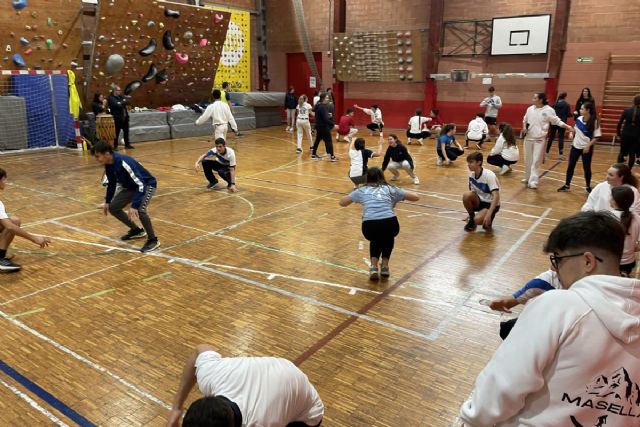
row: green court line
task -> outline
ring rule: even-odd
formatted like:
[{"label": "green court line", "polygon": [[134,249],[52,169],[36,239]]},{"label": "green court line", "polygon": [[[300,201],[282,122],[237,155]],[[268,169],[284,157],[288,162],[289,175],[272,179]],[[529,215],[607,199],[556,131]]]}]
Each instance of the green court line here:
[{"label": "green court line", "polygon": [[166,272],[147,277],[143,279],[143,282],[147,282],[160,278],[162,278],[170,276],[173,273],[169,272]]},{"label": "green court line", "polygon": [[100,296],[105,294],[111,292],[115,291],[115,288],[112,288],[104,290],[98,292],[80,297],[80,300],[84,300],[90,298]]},{"label": "green court line", "polygon": [[35,309],[12,315],[8,316],[12,319],[16,319],[15,318],[28,315],[33,314],[40,312],[45,311],[45,308],[40,307]]}]

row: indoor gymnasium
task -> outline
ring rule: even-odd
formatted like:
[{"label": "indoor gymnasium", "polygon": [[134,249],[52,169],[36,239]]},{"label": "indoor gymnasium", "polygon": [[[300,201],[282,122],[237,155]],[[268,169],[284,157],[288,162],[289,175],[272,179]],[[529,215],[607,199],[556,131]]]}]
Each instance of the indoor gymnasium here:
[{"label": "indoor gymnasium", "polygon": [[640,2],[619,0],[471,1],[453,0],[5,0],[0,5],[0,282],[0,425],[13,426],[357,427],[640,426],[640,286],[636,258],[640,240]]}]

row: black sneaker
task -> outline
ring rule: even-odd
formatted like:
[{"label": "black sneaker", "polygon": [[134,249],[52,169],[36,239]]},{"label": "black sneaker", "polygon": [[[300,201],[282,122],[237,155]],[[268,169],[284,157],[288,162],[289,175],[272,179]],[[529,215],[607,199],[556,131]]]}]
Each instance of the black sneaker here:
[{"label": "black sneaker", "polygon": [[208,184],[206,188],[210,190],[215,188],[218,184],[218,181],[211,183]]},{"label": "black sneaker", "polygon": [[557,192],[568,192],[570,191],[570,187],[566,184],[557,189]]},{"label": "black sneaker", "polygon": [[0,271],[11,272],[16,272],[20,270],[21,266],[12,262],[10,259],[6,258],[0,258]]},{"label": "black sneaker", "polygon": [[475,230],[477,226],[475,222],[475,218],[470,216],[468,219],[467,223],[464,228],[465,231],[475,231]]},{"label": "black sneaker", "polygon": [[336,156],[332,155],[330,158],[331,162],[337,162],[337,160],[338,160]]},{"label": "black sneaker", "polygon": [[588,185],[585,189],[588,194],[590,194],[592,190],[593,189],[589,186]]},{"label": "black sneaker", "polygon": [[390,274],[390,272],[388,266],[381,266],[380,269],[380,276],[383,278],[389,278]]},{"label": "black sneaker", "polygon": [[302,149],[300,148],[296,148],[296,153],[302,153]]},{"label": "black sneaker", "polygon": [[140,250],[140,252],[144,253],[152,251],[156,249],[160,246],[160,243],[157,238],[153,238],[155,239],[149,239]]},{"label": "black sneaker", "polygon": [[321,157],[316,154],[312,154],[311,157],[312,160],[321,160]]},{"label": "black sneaker", "polygon": [[135,147],[131,145],[125,145],[125,149],[135,149]]},{"label": "black sneaker", "polygon": [[133,229],[129,230],[129,232],[121,237],[121,240],[125,241],[142,238],[146,236],[147,235],[143,228],[136,228],[138,229]]}]

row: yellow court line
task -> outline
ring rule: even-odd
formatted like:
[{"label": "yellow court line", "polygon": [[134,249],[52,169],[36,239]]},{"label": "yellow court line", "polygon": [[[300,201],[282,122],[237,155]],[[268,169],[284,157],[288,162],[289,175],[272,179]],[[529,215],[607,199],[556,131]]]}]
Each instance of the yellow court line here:
[{"label": "yellow court line", "polygon": [[84,300],[90,298],[100,296],[105,294],[111,292],[115,291],[115,288],[111,288],[104,290],[91,294],[80,297],[80,300]]},{"label": "yellow court line", "polygon": [[14,315],[10,315],[9,318],[14,319],[18,317],[24,316],[37,313],[40,312],[45,311],[45,308],[41,307],[39,308],[38,308],[20,313]]},{"label": "yellow court line", "polygon": [[143,282],[148,282],[159,278],[163,278],[171,275],[173,273],[169,272],[166,272],[147,277],[143,279]]}]

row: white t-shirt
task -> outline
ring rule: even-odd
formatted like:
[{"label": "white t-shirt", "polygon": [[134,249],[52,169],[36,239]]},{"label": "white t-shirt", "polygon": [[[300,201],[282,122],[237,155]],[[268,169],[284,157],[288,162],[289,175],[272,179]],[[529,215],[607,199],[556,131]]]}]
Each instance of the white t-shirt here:
[{"label": "white t-shirt", "polygon": [[360,150],[350,149],[349,154],[351,162],[349,176],[352,177],[358,177],[363,176],[366,172],[367,165],[368,159],[372,157],[373,153],[372,151],[367,149]]},{"label": "white t-shirt", "polygon": [[8,219],[8,216],[5,210],[5,208],[4,204],[0,201],[0,219]]},{"label": "white t-shirt", "polygon": [[[580,210],[583,211],[599,211],[603,210],[613,212],[615,212],[611,206],[611,189],[612,187],[608,182],[604,181],[596,185],[588,196],[587,200]],[[631,188],[634,193],[634,201],[630,209],[631,211],[640,215],[640,193],[638,189],[628,184],[622,184]]]},{"label": "white t-shirt", "polygon": [[499,190],[499,182],[494,172],[485,168],[483,168],[479,177],[475,178],[475,172],[471,171],[469,175],[469,189],[477,194],[481,202],[491,203],[493,196],[492,192],[498,190]]},{"label": "white t-shirt", "polygon": [[524,121],[528,126],[525,139],[543,139],[546,137],[550,123],[556,126],[564,127],[564,122],[558,118],[553,108],[549,105],[545,105],[539,108],[532,104],[527,110],[524,117]]},{"label": "white t-shirt", "polygon": [[488,128],[486,123],[481,117],[477,117],[473,120],[468,123],[467,137],[468,139],[477,141],[482,139],[483,135],[488,135]]},{"label": "white t-shirt", "polygon": [[216,161],[226,166],[232,167],[236,167],[236,159],[234,150],[232,148],[226,147],[224,154],[219,154],[214,146],[212,149],[207,152],[207,157],[216,157]]},{"label": "white t-shirt", "polygon": [[383,124],[382,115],[381,111],[379,108],[374,111],[371,109],[364,108],[363,111],[364,113],[369,115],[372,123]]},{"label": "white t-shirt", "polygon": [[298,119],[307,120],[309,119],[309,111],[311,111],[312,107],[311,105],[306,102],[301,106],[297,105],[296,109],[298,112],[297,117]]},{"label": "white t-shirt", "polygon": [[320,96],[314,96],[313,99],[313,105],[315,108],[315,105],[319,102]]},{"label": "white t-shirt", "polygon": [[577,149],[584,149],[590,141],[591,139],[601,137],[601,131],[598,123],[596,120],[596,126],[590,137],[583,115],[577,118],[574,128],[575,128],[575,132],[574,137],[572,145]]},{"label": "white t-shirt", "polygon": [[408,123],[410,127],[410,128],[409,132],[412,133],[417,134],[421,132],[423,127],[430,119],[426,117],[420,116],[414,116],[412,117],[411,117]]},{"label": "white t-shirt", "polygon": [[[628,232],[625,236],[625,240],[624,244],[623,253],[620,262],[621,265],[633,263],[635,260],[635,247],[638,241],[640,241],[640,217],[636,213],[632,212],[632,218],[631,223],[629,227]],[[621,216],[621,212],[616,210],[614,212],[619,219]]]},{"label": "white t-shirt", "polygon": [[498,111],[502,105],[501,98],[496,95],[487,97],[481,102],[480,106],[486,106],[485,117],[497,117]]},{"label": "white t-shirt", "polygon": [[198,356],[195,363],[197,383],[202,394],[206,396],[223,396],[237,404],[242,414],[242,427],[282,427],[294,421],[301,421],[313,427],[323,420],[324,406],[317,392],[304,373],[289,360],[272,357],[241,357],[223,358],[215,351],[205,351]]}]

